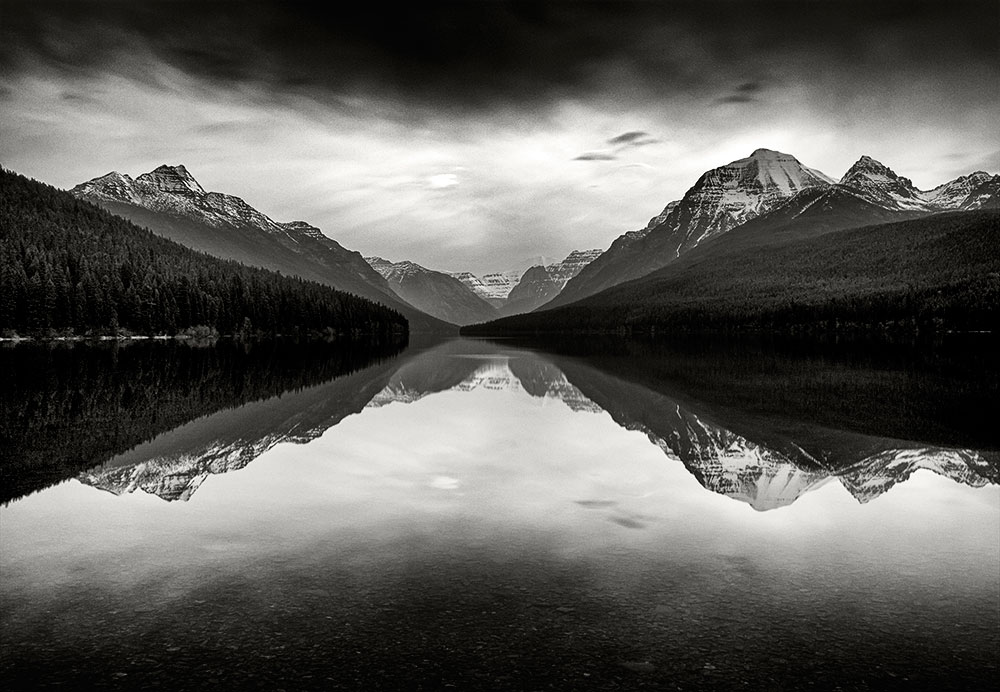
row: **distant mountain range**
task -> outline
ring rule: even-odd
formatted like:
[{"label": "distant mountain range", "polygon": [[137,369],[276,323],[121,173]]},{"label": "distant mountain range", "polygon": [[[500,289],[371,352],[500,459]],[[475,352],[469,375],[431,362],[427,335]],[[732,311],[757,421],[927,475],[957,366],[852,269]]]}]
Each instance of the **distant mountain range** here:
[{"label": "distant mountain range", "polygon": [[488,274],[481,278],[469,272],[448,274],[432,270],[410,261],[391,262],[379,257],[365,257],[366,261],[389,282],[390,287],[404,300],[427,313],[453,323],[463,325],[488,321],[501,316],[529,312],[557,295],[564,285],[591,261],[601,254],[600,250],[572,251],[564,260],[543,265],[532,265],[520,275],[516,270]]},{"label": "distant mountain range", "polygon": [[401,298],[424,312],[454,324],[463,325],[487,321],[500,316],[499,311],[491,304],[471,290],[467,285],[452,275],[428,269],[411,261],[391,262],[379,257],[365,257],[366,261],[382,276],[386,279],[389,285]]},{"label": "distant mountain range", "polygon": [[111,460],[102,467],[79,475],[81,482],[118,494],[142,490],[169,500],[189,500],[200,485],[213,474],[236,471],[279,442],[307,443],[348,416],[368,408],[399,404],[410,405],[439,391],[518,390],[530,396],[561,401],[576,413],[609,414],[621,427],[642,432],[670,458],[678,459],[704,488],[746,503],[760,511],[780,508],[835,478],[860,502],[869,502],[922,468],[964,484],[979,487],[1000,481],[997,464],[976,451],[931,446],[801,425],[797,437],[788,438],[755,431],[738,422],[738,433],[689,402],[618,377],[577,358],[566,359],[481,343],[451,341],[391,364],[378,365],[327,382],[194,421]]},{"label": "distant mountain range", "polygon": [[644,229],[623,235],[568,282],[559,294],[530,315],[519,315],[467,331],[479,333],[670,328],[719,329],[746,326],[762,328],[853,323],[870,327],[889,323],[987,330],[1000,316],[1000,287],[993,278],[1000,267],[998,219],[1000,176],[977,171],[924,192],[871,157],[863,156],[837,183],[786,154],[759,149],[749,157],[706,172],[678,202],[672,202]]},{"label": "distant mountain range", "polygon": [[543,266],[532,266],[520,279],[516,286],[510,291],[505,304],[500,307],[500,314],[505,315],[512,315],[529,312],[546,303],[557,296],[568,282],[577,275],[589,264],[602,254],[602,250],[594,249],[585,251],[573,251],[563,261]]},{"label": "distant mountain range", "polygon": [[[800,214],[814,205],[828,218],[826,230],[854,227],[942,211],[990,208],[997,205],[1000,176],[979,172],[958,178],[928,191],[919,191],[905,178],[867,156],[861,157],[838,182],[820,172],[805,166],[791,155],[759,148],[749,156],[706,172],[680,200],[672,202],[642,230],[623,234],[605,252],[570,281],[559,295],[542,307],[546,309],[568,304],[624,282],[644,276],[673,262],[689,251],[754,219],[766,216],[789,204],[779,215],[787,215],[790,208]],[[839,202],[849,195],[849,204],[867,203],[864,214],[839,215]]]},{"label": "distant mountain range", "polygon": [[[918,190],[911,181],[870,157],[862,156],[838,181],[782,152],[759,148],[749,156],[705,172],[680,200],[672,201],[642,229],[623,234],[606,250],[575,251],[559,263],[537,257],[529,266],[478,276],[470,272],[445,273],[406,260],[394,262],[349,251],[306,221],[276,222],[233,195],[206,191],[183,166],[163,166],[135,178],[114,172],[78,185],[71,192],[187,246],[216,255],[310,279],[378,301],[405,314],[414,331],[448,332],[455,325],[490,324],[478,331],[536,330],[543,321],[550,329],[566,329],[582,317],[587,329],[645,328],[656,321],[678,324],[678,305],[683,302],[687,322],[706,316],[714,329],[732,313],[712,315],[711,306],[723,289],[709,278],[727,272],[724,283],[727,290],[736,282],[757,327],[770,327],[786,318],[774,313],[772,300],[760,301],[759,276],[746,274],[732,258],[739,253],[755,258],[781,247],[784,266],[763,266],[764,273],[775,278],[784,270],[790,286],[806,280],[795,272],[816,265],[799,254],[829,253],[824,266],[835,274],[846,268],[837,265],[841,240],[786,249],[830,233],[952,212],[982,211],[1000,208],[1000,175],[978,171],[927,190]],[[992,292],[993,288],[952,275],[943,278],[935,275],[938,252],[909,246],[904,235],[881,233],[878,238],[854,238],[864,246],[875,241],[874,256],[918,258],[909,268],[931,272],[913,275],[908,294]],[[870,292],[856,295],[842,286],[826,295],[813,284],[801,293],[810,308],[824,302],[823,319],[844,302],[872,301]],[[659,282],[598,298],[597,304],[584,303],[555,319],[516,316],[569,306],[635,280]],[[923,300],[880,285],[878,301],[900,302]],[[916,313],[886,308],[887,320],[917,319]],[[680,272],[688,277],[680,291],[660,280]],[[618,316],[610,323],[594,311],[598,303]],[[879,277],[853,271],[856,283],[871,284]],[[796,310],[804,303],[794,291],[784,293]],[[922,315],[932,321],[944,319],[924,304]],[[992,276],[992,263],[979,261],[977,268]],[[983,221],[989,244],[992,222]],[[725,302],[732,308],[734,294],[728,293]],[[781,290],[780,281],[766,290]]]},{"label": "distant mountain range", "polygon": [[7,338],[97,338],[101,337],[220,334],[240,337],[290,335],[344,339],[404,340],[409,329],[404,315],[380,303],[315,282],[197,252],[71,194],[0,168],[0,336]]},{"label": "distant mountain range", "polygon": [[216,192],[206,192],[183,165],[173,166],[164,165],[134,178],[115,171],[76,186],[70,192],[80,198],[92,202],[176,242],[212,255],[301,277],[377,301],[400,312],[409,322],[411,331],[454,332],[454,326],[424,313],[399,298],[383,277],[373,270],[359,253],[347,250],[316,227],[302,221],[276,222],[235,196]]},{"label": "distant mountain range", "polygon": [[[206,191],[183,165],[163,165],[138,177],[112,172],[73,187],[70,193],[92,202],[172,240],[213,255],[318,281],[380,302],[405,314],[413,331],[451,332],[450,326],[489,321],[503,315],[529,311],[558,294],[564,284],[601,251],[574,252],[562,262],[553,262],[543,257],[531,258],[526,267],[476,276],[468,272],[450,274],[429,269],[410,261],[392,262],[377,257],[363,258],[359,253],[348,250],[305,221],[277,222],[234,195]],[[531,280],[516,292],[526,271],[532,271]]]}]

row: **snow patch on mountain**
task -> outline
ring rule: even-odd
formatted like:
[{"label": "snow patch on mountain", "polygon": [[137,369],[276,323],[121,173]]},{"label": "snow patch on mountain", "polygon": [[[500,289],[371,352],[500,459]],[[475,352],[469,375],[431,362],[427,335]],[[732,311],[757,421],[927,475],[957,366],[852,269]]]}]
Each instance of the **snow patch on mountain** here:
[{"label": "snow patch on mountain", "polygon": [[891,449],[872,456],[847,469],[837,473],[840,482],[860,503],[864,504],[883,494],[897,484],[905,481],[918,470],[926,470],[960,483],[974,487],[984,487],[989,481],[976,471],[982,463],[979,454],[970,450],[963,450],[932,448]]},{"label": "snow patch on mountain", "polygon": [[207,193],[183,165],[171,166],[163,164],[152,171],[141,175],[135,181],[136,185],[171,193],[202,195]]},{"label": "snow patch on mountain", "polygon": [[845,174],[838,184],[855,192],[863,198],[886,208],[901,211],[934,211],[934,205],[930,204],[908,178],[900,176],[883,164],[866,155],[860,158]]},{"label": "snow patch on mountain", "polygon": [[832,185],[834,181],[823,173],[805,166],[791,155],[766,149],[757,149],[748,157],[705,172],[680,201],[669,203],[662,214],[653,218],[648,232],[663,236],[668,233],[675,238],[671,243],[674,257],[710,238],[721,234],[770,210],[802,190]]},{"label": "snow patch on mountain", "polygon": [[364,258],[376,271],[389,281],[399,283],[404,279],[413,276],[421,274],[427,274],[440,273],[426,268],[414,262],[406,260],[394,263],[377,256],[372,256]]},{"label": "snow patch on mountain", "polygon": [[[571,384],[562,372],[555,368],[546,374],[542,381],[525,382],[511,367],[509,358],[490,358],[452,389],[456,391],[469,392],[479,390],[522,393],[548,401],[561,402],[575,412],[603,413],[603,409],[584,395],[578,388]],[[432,392],[418,391],[400,379],[394,379],[368,402],[367,408],[378,408],[395,403],[409,404],[418,401]]]},{"label": "snow patch on mountain", "polygon": [[536,259],[547,260],[547,264],[539,264],[531,265],[523,270],[516,269],[488,274],[480,277],[468,272],[460,272],[451,274],[478,295],[500,308],[509,300],[513,301],[528,289],[525,280],[543,280],[546,284],[545,291],[551,292],[554,284],[556,293],[568,281],[603,252],[601,249],[583,250],[574,250],[562,261],[552,261],[542,257]]},{"label": "snow patch on mountain", "polygon": [[183,165],[161,165],[152,171],[141,175],[134,179],[124,174],[112,172],[76,186],[69,191],[76,196],[97,201],[127,203],[154,211],[192,218],[217,228],[239,228],[251,226],[268,232],[285,236],[297,244],[305,238],[332,243],[317,227],[302,221],[283,223],[277,222],[251,206],[239,197],[217,192],[207,192]]}]

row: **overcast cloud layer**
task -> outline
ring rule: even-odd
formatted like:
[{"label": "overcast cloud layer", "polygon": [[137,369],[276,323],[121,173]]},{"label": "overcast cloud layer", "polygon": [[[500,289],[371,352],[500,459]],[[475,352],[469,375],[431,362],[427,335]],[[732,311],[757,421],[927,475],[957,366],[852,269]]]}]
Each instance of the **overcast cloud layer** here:
[{"label": "overcast cloud layer", "polygon": [[0,2],[0,165],[64,188],[115,169],[135,176],[162,163],[184,163],[206,188],[237,194],[277,220],[305,219],[350,248],[447,270],[499,271],[535,254],[561,258],[571,250],[606,246],[622,232],[638,228],[694,183],[700,173],[764,147],[784,151],[837,179],[863,153],[877,158],[925,189],[975,169],[1000,170],[1000,3],[699,2],[695,3],[512,3],[382,4],[333,12],[309,3]]}]

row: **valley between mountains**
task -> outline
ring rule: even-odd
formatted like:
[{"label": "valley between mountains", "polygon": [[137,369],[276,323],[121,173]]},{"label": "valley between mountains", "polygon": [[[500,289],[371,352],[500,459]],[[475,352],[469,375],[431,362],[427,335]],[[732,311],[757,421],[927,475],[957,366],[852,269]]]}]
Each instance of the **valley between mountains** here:
[{"label": "valley between mountains", "polygon": [[[444,272],[404,259],[361,256],[307,221],[277,222],[235,195],[205,190],[183,165],[164,165],[136,177],[114,171],[75,186],[69,194],[188,248],[221,258],[314,282],[379,303],[405,317],[411,332],[489,334],[580,331],[646,333],[660,330],[793,329],[993,330],[997,327],[1000,297],[1000,175],[977,171],[925,191],[877,160],[864,155],[838,180],[803,164],[791,155],[759,148],[748,156],[705,172],[679,200],[670,201],[644,228],[624,233],[606,249],[577,249],[561,259],[539,257],[480,276],[467,271]],[[53,281],[56,293],[79,292],[73,270],[29,266],[3,274],[8,290]]]}]

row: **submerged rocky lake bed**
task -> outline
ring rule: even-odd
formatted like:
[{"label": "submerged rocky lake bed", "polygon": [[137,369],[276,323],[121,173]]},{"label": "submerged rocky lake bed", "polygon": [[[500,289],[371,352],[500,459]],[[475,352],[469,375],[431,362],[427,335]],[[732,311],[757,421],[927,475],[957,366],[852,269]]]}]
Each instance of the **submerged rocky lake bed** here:
[{"label": "submerged rocky lake bed", "polygon": [[957,338],[929,344],[693,339],[671,342],[579,341],[575,343],[459,340],[362,351],[329,346],[255,343],[28,346],[1,349],[4,507],[0,508],[0,683],[5,688],[170,689],[994,689],[1000,680],[1000,441],[992,412],[999,369],[992,344]]}]

